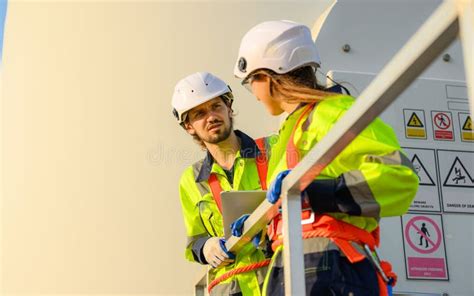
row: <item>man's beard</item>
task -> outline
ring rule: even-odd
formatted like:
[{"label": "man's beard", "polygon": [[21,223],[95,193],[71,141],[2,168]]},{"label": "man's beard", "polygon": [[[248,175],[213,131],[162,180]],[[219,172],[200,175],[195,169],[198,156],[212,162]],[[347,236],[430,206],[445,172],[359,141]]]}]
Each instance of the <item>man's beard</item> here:
[{"label": "man's beard", "polygon": [[[199,135],[198,133],[198,136],[203,142],[212,144],[216,144],[221,142],[227,139],[230,135],[233,129],[233,123],[231,118],[230,124],[221,132],[215,134],[209,135]],[[224,122],[221,123],[224,125]]]}]

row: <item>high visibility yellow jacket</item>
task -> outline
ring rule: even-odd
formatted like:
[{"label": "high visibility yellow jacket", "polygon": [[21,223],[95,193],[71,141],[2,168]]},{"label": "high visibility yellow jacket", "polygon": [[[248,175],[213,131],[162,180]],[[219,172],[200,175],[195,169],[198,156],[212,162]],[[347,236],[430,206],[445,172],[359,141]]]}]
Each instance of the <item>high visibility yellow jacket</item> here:
[{"label": "high visibility yellow jacket", "polygon": [[[186,169],[181,178],[179,188],[180,197],[187,235],[187,244],[185,254],[186,259],[203,264],[207,264],[202,253],[202,248],[207,239],[211,237],[224,237],[222,216],[212,195],[208,180],[211,173],[215,173],[223,191],[238,190],[261,190],[260,182],[255,159],[260,152],[253,139],[239,131],[234,131],[241,141],[241,148],[234,161],[232,182],[230,182],[223,168],[213,161],[212,156],[208,153],[206,157]],[[237,275],[221,283],[212,290],[212,295],[228,295],[240,292],[244,295],[260,295],[260,286],[263,282],[266,268]],[[237,254],[234,264],[223,267],[209,270],[209,281],[235,268],[265,260],[265,256],[262,251],[256,249],[250,242]],[[270,138],[266,138],[265,143],[268,148],[271,143]]]},{"label": "high visibility yellow jacket", "polygon": [[[327,213],[335,218],[352,224],[370,232],[376,228],[381,217],[402,215],[407,211],[417,191],[419,180],[409,159],[402,153],[395,134],[391,127],[384,123],[381,119],[377,118],[364,130],[329,164],[306,190],[311,202],[311,206],[316,213]],[[300,155],[300,160],[329,132],[332,127],[352,105],[354,100],[351,96],[337,95],[319,103],[300,120],[294,134],[293,141]],[[268,170],[268,185],[282,171],[287,169],[287,147],[293,128],[305,108],[302,106],[290,114],[280,128],[278,142],[273,145]]]}]

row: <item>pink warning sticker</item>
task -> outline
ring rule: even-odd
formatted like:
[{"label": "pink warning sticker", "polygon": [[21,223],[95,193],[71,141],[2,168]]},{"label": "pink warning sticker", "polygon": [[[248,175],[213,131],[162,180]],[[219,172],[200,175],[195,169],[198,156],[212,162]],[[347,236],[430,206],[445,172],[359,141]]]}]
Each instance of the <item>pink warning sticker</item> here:
[{"label": "pink warning sticker", "polygon": [[408,257],[408,276],[411,278],[417,277],[422,278],[446,278],[447,276],[446,267],[444,259],[440,258],[426,258]]},{"label": "pink warning sticker", "polygon": [[404,250],[407,276],[407,279],[449,280],[449,276],[444,241],[444,233],[443,229],[442,216],[437,214],[410,214],[402,216]]}]

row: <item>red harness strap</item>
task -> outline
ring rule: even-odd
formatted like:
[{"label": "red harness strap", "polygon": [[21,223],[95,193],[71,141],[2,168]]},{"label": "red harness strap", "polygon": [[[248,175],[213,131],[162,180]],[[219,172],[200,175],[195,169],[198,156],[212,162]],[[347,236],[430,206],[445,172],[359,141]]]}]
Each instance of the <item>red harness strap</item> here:
[{"label": "red harness strap", "polygon": [[[351,263],[359,262],[365,258],[350,242],[354,242],[362,245],[367,244],[373,251],[379,244],[377,237],[370,233],[353,225],[336,219],[328,215],[315,215],[314,221],[310,224],[304,225],[309,227],[304,227],[303,234],[303,238],[325,237],[331,239],[346,256]],[[276,240],[272,243],[272,248],[276,249],[282,242],[281,234],[282,222],[281,218],[278,218],[275,224],[277,228],[274,234],[277,234]]]},{"label": "red harness strap", "polygon": [[219,182],[215,173],[211,173],[209,177],[208,181],[211,191],[213,197],[217,205],[220,212],[222,213],[222,209],[221,192],[223,191],[221,186]]},{"label": "red harness strap", "polygon": [[[302,108],[304,108],[302,112],[294,125],[292,131],[290,135],[286,149],[286,161],[288,169],[293,169],[298,163],[300,159],[299,151],[294,142],[294,136],[297,129],[300,123],[305,117],[308,114],[313,110],[316,104],[308,104]],[[281,219],[281,214],[278,214],[270,223],[267,229],[267,233],[270,239],[272,240],[276,239],[281,232],[281,225],[278,223]],[[311,210],[307,211],[302,211],[302,220],[308,219],[311,213]],[[307,201],[303,201],[302,208],[306,209],[311,207]],[[303,225],[303,231],[304,232],[307,225]]]},{"label": "red harness strap", "polygon": [[256,158],[256,164],[262,190],[267,190],[267,183],[266,185],[268,167],[267,150],[265,146],[265,138],[259,138],[255,140],[255,141],[260,153],[259,154]]},{"label": "red harness strap", "polygon": [[[266,184],[267,173],[268,167],[268,163],[266,153],[264,138],[260,138],[255,140],[256,143],[259,149],[259,154],[256,159],[256,164],[261,186],[262,189],[265,190],[267,189]],[[208,180],[212,195],[218,207],[220,212],[222,213],[222,208],[221,193],[223,190],[221,186],[215,173],[211,173]]]},{"label": "red harness strap", "polygon": [[[303,239],[322,237],[329,238],[344,254],[351,263],[356,263],[363,260],[367,257],[358,251],[351,243],[352,242],[361,245],[368,245],[373,252],[379,244],[379,228],[377,227],[374,231],[370,233],[353,225],[336,219],[328,215],[316,215],[313,223],[303,226]],[[268,229],[272,232],[273,238],[272,249],[274,250],[284,242],[281,236],[281,230],[282,226],[281,215],[279,215],[270,226],[278,229]],[[392,271],[392,267],[390,263],[386,261],[380,261],[380,265],[386,276],[392,280],[391,287],[396,285],[397,275]],[[381,296],[388,296],[387,285],[379,272],[376,272]],[[304,226],[310,226],[311,230],[306,227]]]},{"label": "red harness strap", "polygon": [[260,261],[260,262],[247,265],[237,268],[225,273],[212,281],[208,286],[208,293],[211,293],[211,291],[215,286],[224,281],[235,275],[244,273],[248,272],[267,266],[271,263],[271,259],[266,259],[262,261]]}]

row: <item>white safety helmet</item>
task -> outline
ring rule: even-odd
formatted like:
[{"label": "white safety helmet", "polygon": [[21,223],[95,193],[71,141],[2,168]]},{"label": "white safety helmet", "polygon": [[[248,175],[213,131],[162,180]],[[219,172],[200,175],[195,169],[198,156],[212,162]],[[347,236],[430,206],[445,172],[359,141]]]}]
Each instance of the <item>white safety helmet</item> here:
[{"label": "white safety helmet", "polygon": [[180,124],[183,124],[186,118],[185,117],[186,112],[199,105],[215,98],[221,96],[231,105],[233,100],[232,90],[226,83],[217,77],[207,72],[197,72],[186,77],[178,82],[175,87],[172,99],[173,114],[177,119]]},{"label": "white safety helmet", "polygon": [[319,67],[321,63],[319,54],[312,38],[310,30],[307,26],[290,21],[284,20],[279,21],[269,21],[258,24],[246,33],[241,42],[237,61],[234,68],[234,75],[239,78],[244,79],[255,70],[265,68],[280,74],[288,73],[290,71],[306,65],[311,65],[315,67]]}]

